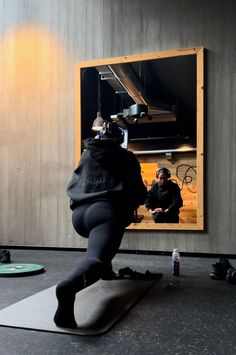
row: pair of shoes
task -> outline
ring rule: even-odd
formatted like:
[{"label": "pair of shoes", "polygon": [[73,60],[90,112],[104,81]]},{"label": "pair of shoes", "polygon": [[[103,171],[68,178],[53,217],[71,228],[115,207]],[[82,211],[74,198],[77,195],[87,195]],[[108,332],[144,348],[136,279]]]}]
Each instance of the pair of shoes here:
[{"label": "pair of shoes", "polygon": [[212,279],[219,280],[226,280],[226,277],[228,270],[232,268],[232,266],[229,262],[228,259],[220,258],[218,263],[212,264],[213,268],[213,269],[210,274],[210,276]]},{"label": "pair of shoes", "polygon": [[3,263],[10,263],[11,261],[10,252],[6,250],[0,250],[0,262]]},{"label": "pair of shoes", "polygon": [[118,272],[117,278],[120,279],[140,280],[152,280],[156,279],[157,275],[150,272],[148,270],[144,273],[142,273],[135,271],[128,267],[121,269]]},{"label": "pair of shoes", "polygon": [[229,269],[228,269],[226,277],[226,281],[231,284],[236,284],[236,269],[232,267]]}]

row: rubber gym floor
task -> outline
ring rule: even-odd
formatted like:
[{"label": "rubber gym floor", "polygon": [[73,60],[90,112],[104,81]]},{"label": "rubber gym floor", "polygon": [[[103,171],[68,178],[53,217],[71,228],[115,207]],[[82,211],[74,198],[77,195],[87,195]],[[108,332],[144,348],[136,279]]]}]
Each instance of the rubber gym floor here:
[{"label": "rubber gym floor", "polygon": [[[121,320],[107,333],[95,336],[83,336],[53,333],[0,326],[0,355],[39,355],[43,354],[58,355],[90,354],[103,355],[145,355],[150,354],[159,355],[192,355],[219,354],[232,355],[236,354],[236,339],[235,335],[236,323],[236,285],[229,284],[225,281],[213,280],[208,276],[211,270],[211,264],[217,262],[218,258],[186,256],[181,256],[181,273],[179,277],[172,276],[171,269],[171,255],[155,255],[118,253],[114,260],[113,265],[115,271],[128,266],[134,270],[141,272],[149,271],[163,273],[163,278],[157,282]],[[43,274],[21,277],[0,277],[0,309],[7,307],[12,304],[56,284],[64,278],[84,255],[84,251],[13,249],[9,249],[11,256],[12,262],[42,264],[46,270]],[[232,266],[236,268],[236,259],[229,259]]]}]

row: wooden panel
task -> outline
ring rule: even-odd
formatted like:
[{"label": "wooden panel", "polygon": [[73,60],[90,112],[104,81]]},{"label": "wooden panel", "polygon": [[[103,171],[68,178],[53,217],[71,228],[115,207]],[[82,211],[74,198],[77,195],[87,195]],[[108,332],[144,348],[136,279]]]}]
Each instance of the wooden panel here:
[{"label": "wooden panel", "polygon": [[[227,65],[227,52],[226,47],[228,47],[227,41],[225,37],[226,32],[225,32],[227,24],[226,25],[225,12],[226,7],[224,1],[211,1],[202,2],[202,19],[201,23],[202,29],[202,36],[204,40],[205,47],[209,49],[208,54],[211,65],[208,68],[209,73],[218,73],[223,71],[228,70]],[[230,1],[231,5],[234,2]],[[228,7],[231,8],[231,6]]]},{"label": "wooden panel", "polygon": [[190,47],[195,46],[201,43],[201,28],[200,24],[201,20],[201,1],[197,1],[191,0],[187,2],[185,0],[181,0],[174,4],[172,0],[165,0],[161,2],[160,15],[160,20],[161,24],[160,33],[161,33],[160,40],[161,46],[160,50],[163,50],[167,48],[172,49]]},{"label": "wooden panel", "polygon": [[74,151],[72,145],[69,145],[68,142],[74,142],[74,126],[72,121],[70,126],[67,119],[66,121],[64,117],[70,117],[74,114],[73,105],[69,100],[74,96],[72,95],[73,91],[71,90],[63,90],[59,95],[60,109],[58,113],[58,137],[60,143],[58,149],[58,172],[56,177],[57,181],[58,191],[57,189],[58,201],[58,207],[57,211],[58,217],[58,224],[57,241],[58,245],[63,245],[69,247],[74,247],[75,238],[73,236],[73,229],[71,221],[71,211],[69,207],[69,199],[66,194],[66,187],[71,177],[71,167],[74,162]]},{"label": "wooden panel", "polygon": [[8,190],[8,183],[9,179],[8,172],[8,166],[10,157],[9,156],[9,138],[10,134],[8,126],[9,99],[9,96],[7,95],[0,94],[0,118],[1,122],[0,131],[0,159],[2,167],[0,174],[0,184],[1,188],[0,201],[0,214],[1,218],[0,229],[0,243],[4,244],[8,244],[8,208],[9,201]]},{"label": "wooden panel", "polygon": [[40,216],[41,232],[41,236],[42,244],[53,245],[57,245],[58,222],[57,209],[58,187],[57,188],[58,178],[58,141],[57,143],[58,135],[58,112],[57,110],[58,94],[52,92],[51,94],[47,93],[42,95],[41,110],[41,118],[40,116],[41,124],[40,147],[40,157],[41,165],[40,178],[41,182],[40,187],[41,212]]},{"label": "wooden panel", "polygon": [[204,213],[203,215],[204,207],[204,131],[204,118],[203,120],[204,114],[204,50],[202,49],[197,52],[197,64],[198,62],[197,69],[197,165],[198,169],[197,174],[197,187],[198,191],[197,200],[197,219],[199,227],[204,227]]},{"label": "wooden panel", "polygon": [[41,154],[40,144],[41,126],[40,110],[38,109],[41,105],[41,95],[37,94],[29,93],[25,94],[26,100],[24,111],[26,112],[25,133],[25,142],[26,146],[25,153],[25,221],[24,219],[25,226],[25,245],[41,245],[41,226],[40,222],[41,204],[40,190],[41,180],[40,176],[41,168],[41,162],[40,158]]},{"label": "wooden panel", "polygon": [[230,114],[229,131],[230,129],[229,140],[230,144],[229,159],[229,165],[230,163],[229,172],[229,176],[228,180],[229,186],[229,204],[228,208],[229,218],[229,231],[227,243],[228,243],[230,249],[234,251],[236,248],[236,240],[235,236],[236,226],[235,210],[236,202],[236,190],[235,186],[236,178],[236,146],[235,142],[236,132],[236,102],[235,98],[236,88],[236,73],[232,73],[230,77],[230,105],[231,109]]},{"label": "wooden panel", "polygon": [[[125,30],[123,24],[123,3],[116,1],[104,0],[104,4],[103,6],[104,10],[104,14],[103,29],[104,29],[103,36],[103,57],[114,57],[122,55],[122,35]],[[117,34],[121,34],[118,36]]]},{"label": "wooden panel", "polygon": [[[86,241],[76,236],[72,229],[65,188],[74,167],[74,64],[81,60],[151,52],[203,45],[207,50],[206,117],[207,115],[205,180],[207,207],[207,230],[204,234],[180,231],[176,232],[131,231],[126,233],[122,246],[126,248],[145,250],[170,250],[174,247],[179,247],[181,251],[227,253],[236,254],[236,233],[235,216],[236,210],[235,181],[236,174],[235,157],[235,105],[236,87],[235,82],[236,60],[235,42],[236,22],[236,2],[232,0],[225,1],[163,0],[119,0],[115,1],[103,0],[73,0],[69,1],[53,0],[44,1],[40,0],[0,0],[0,139],[2,169],[0,176],[0,182],[3,190],[0,196],[1,221],[0,226],[0,243],[18,245],[69,246],[86,246]],[[23,71],[16,56],[17,50],[15,39],[16,31],[25,26],[34,27],[38,34],[42,31],[50,35],[55,45],[54,56],[49,55],[50,42],[44,38],[39,47],[39,36],[34,43],[34,52],[27,51],[28,64]],[[40,58],[49,65],[46,76]],[[37,85],[33,87],[29,85],[31,78]],[[32,38],[28,28],[27,39]]]},{"label": "wooden panel", "polygon": [[229,158],[229,153],[231,149],[229,144],[230,130],[230,125],[225,124],[225,117],[229,118],[230,110],[230,96],[229,75],[224,73],[211,76],[213,86],[212,88],[210,101],[210,109],[211,115],[209,118],[208,129],[209,133],[208,138],[208,169],[207,173],[208,179],[208,221],[210,232],[214,234],[214,238],[211,240],[213,251],[217,246],[224,250],[225,248],[225,242],[229,236],[229,212],[228,214],[229,198],[231,191],[229,181],[226,176],[230,170],[231,162]]},{"label": "wooden panel", "polygon": [[[236,3],[235,1],[231,3],[231,6],[225,6],[224,8],[225,12],[224,19],[225,34],[224,36],[225,40],[227,38],[225,41],[225,50],[224,50],[227,54],[227,64],[225,70],[231,72],[236,72],[236,36],[234,35],[236,32],[236,23],[235,19],[236,15]],[[233,90],[236,88],[232,85],[231,90]],[[226,5],[225,2],[224,5]]]},{"label": "wooden panel", "polygon": [[9,139],[8,172],[8,223],[8,240],[10,244],[14,241],[19,245],[24,245],[25,239],[25,212],[26,208],[25,201],[25,166],[26,162],[25,159],[26,147],[25,130],[26,114],[24,108],[27,100],[23,94],[11,94],[10,96],[8,116]]}]

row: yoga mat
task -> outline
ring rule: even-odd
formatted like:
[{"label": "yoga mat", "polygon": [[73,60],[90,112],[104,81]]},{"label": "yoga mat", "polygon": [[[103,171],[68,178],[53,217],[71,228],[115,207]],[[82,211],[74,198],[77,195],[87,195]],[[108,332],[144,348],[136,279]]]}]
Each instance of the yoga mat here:
[{"label": "yoga mat", "polygon": [[117,280],[108,280],[110,281],[101,280],[81,291],[76,296],[75,305],[74,309],[75,313],[75,318],[79,328],[74,329],[57,327],[54,322],[53,319],[57,306],[57,300],[55,294],[55,285],[49,288],[33,295],[1,310],[0,311],[0,326],[14,327],[41,331],[54,332],[82,335],[95,335],[107,332],[118,320],[122,318],[125,314],[156,282],[163,274],[156,274],[156,279],[152,280],[129,280],[125,279]]}]

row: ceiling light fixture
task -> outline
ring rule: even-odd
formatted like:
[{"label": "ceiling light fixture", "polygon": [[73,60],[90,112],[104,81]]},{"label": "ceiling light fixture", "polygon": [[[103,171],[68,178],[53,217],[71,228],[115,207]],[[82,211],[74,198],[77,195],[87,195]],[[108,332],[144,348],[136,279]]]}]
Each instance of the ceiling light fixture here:
[{"label": "ceiling light fixture", "polygon": [[102,130],[103,125],[104,123],[104,119],[102,118],[101,109],[101,81],[99,73],[98,76],[98,108],[97,115],[93,122],[92,126],[92,130],[97,132]]}]

